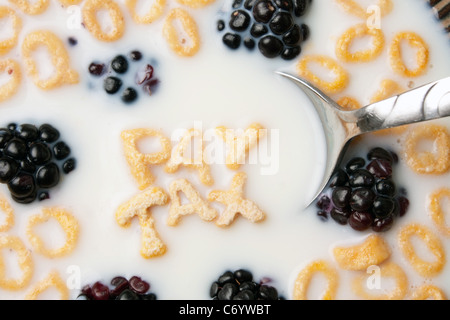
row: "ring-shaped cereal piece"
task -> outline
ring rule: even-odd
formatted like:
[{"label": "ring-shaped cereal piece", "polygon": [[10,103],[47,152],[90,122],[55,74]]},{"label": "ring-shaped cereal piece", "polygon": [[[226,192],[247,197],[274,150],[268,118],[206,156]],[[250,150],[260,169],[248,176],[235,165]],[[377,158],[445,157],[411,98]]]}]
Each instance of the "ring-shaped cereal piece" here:
[{"label": "ring-shaped cereal piece", "polygon": [[204,7],[215,2],[215,0],[177,0],[177,2],[183,5],[194,8],[199,8]]},{"label": "ring-shaped cereal piece", "polygon": [[[424,74],[428,65],[429,61],[429,50],[428,46],[422,38],[417,34],[413,32],[399,32],[394,38],[391,43],[389,53],[389,58],[391,66],[394,72],[400,75],[407,77],[417,77]],[[409,46],[417,49],[416,58],[416,68],[410,69],[406,66],[402,56],[402,44],[403,39],[408,42]]]},{"label": "ring-shaped cereal piece", "polygon": [[[373,60],[378,57],[382,53],[385,43],[384,33],[379,28],[368,28],[365,23],[356,25],[346,30],[338,39],[336,45],[336,55],[341,61],[354,63],[361,62],[368,62]],[[354,52],[351,52],[351,47],[355,39],[359,38],[367,36],[372,37],[372,43],[371,48]]]},{"label": "ring-shaped cereal piece", "polygon": [[[195,55],[199,51],[200,47],[200,38],[197,25],[195,21],[187,11],[183,9],[179,8],[175,8],[171,10],[166,18],[163,28],[163,33],[171,49],[176,53],[181,56],[187,57]],[[174,23],[177,19],[180,22],[184,32],[189,38],[190,45],[186,43],[189,41],[182,37],[179,37],[179,32],[176,27]]]},{"label": "ring-shaped cereal piece", "polygon": [[[354,0],[336,0],[337,3],[348,13],[363,19],[367,19],[371,13],[365,8],[364,8]],[[380,16],[382,17],[386,15],[392,11],[393,7],[392,0],[378,0],[375,6],[380,9]]]},{"label": "ring-shaped cereal piece", "polygon": [[352,97],[346,96],[340,98],[336,101],[337,103],[337,104],[345,110],[356,110],[361,108],[362,106],[360,102],[356,99]]},{"label": "ring-shaped cereal piece", "polygon": [[126,0],[126,5],[128,8],[134,21],[139,24],[147,24],[151,23],[157,19],[163,14],[165,6],[166,6],[166,0],[156,0],[152,5],[149,10],[145,15],[141,15],[136,12],[136,5],[138,1],[139,0]]},{"label": "ring-shaped cereal piece", "polygon": [[53,271],[45,278],[33,286],[30,292],[25,296],[25,300],[37,300],[41,294],[50,288],[54,287],[59,292],[60,296],[60,300],[69,300],[69,291],[64,281],[61,277],[57,271]]},{"label": "ring-shaped cereal piece", "polygon": [[51,1],[47,0],[43,0],[31,1],[33,3],[30,3],[30,0],[9,0],[9,2],[10,2],[17,6],[20,10],[29,15],[37,15],[43,13],[48,7]]},{"label": "ring-shaped cereal piece", "polygon": [[0,254],[0,288],[11,290],[18,290],[22,289],[28,285],[31,279],[33,272],[34,268],[34,264],[31,256],[31,252],[26,248],[21,239],[15,236],[2,236],[0,239],[0,253],[1,249],[9,249],[14,251],[17,253],[18,265],[22,272],[22,277],[17,279],[11,278],[6,278],[6,270],[4,259],[4,257]]},{"label": "ring-shaped cereal piece", "polygon": [[0,87],[0,102],[5,101],[16,93],[17,93],[22,77],[20,69],[19,63],[11,59],[9,59],[0,61],[0,73],[6,72],[10,76],[10,80],[6,83]]},{"label": "ring-shaped cereal piece", "polygon": [[[422,174],[441,174],[447,172],[450,166],[450,162],[448,158],[450,154],[450,135],[445,127],[435,124],[423,124],[415,127],[407,134],[404,145],[404,156],[409,167],[417,173]],[[429,140],[433,142],[433,150],[429,151],[418,151],[420,143],[425,140]]]},{"label": "ring-shaped cereal piece", "polygon": [[336,295],[339,280],[337,271],[330,264],[323,260],[318,260],[312,262],[299,272],[294,285],[293,300],[307,300],[308,289],[312,279],[315,274],[321,272],[326,278],[327,282],[327,286],[323,294],[322,299],[325,300],[334,300]]},{"label": "ring-shaped cereal piece", "polygon": [[[329,94],[341,92],[348,84],[349,80],[349,76],[342,66],[339,65],[337,61],[327,56],[323,55],[308,55],[299,60],[297,64],[297,71],[300,76],[310,81],[315,85],[324,91]],[[334,73],[335,77],[333,81],[327,81],[321,78],[311,71],[309,67],[310,63],[316,63]]]},{"label": "ring-shaped cereal piece", "polygon": [[392,278],[395,280],[396,286],[388,292],[384,293],[374,293],[374,290],[371,294],[370,289],[366,287],[367,281],[367,276],[365,273],[355,277],[352,282],[352,288],[356,295],[368,300],[400,300],[404,299],[407,293],[408,289],[408,280],[406,275],[402,268],[393,262],[388,261],[381,265],[379,270],[381,278]]},{"label": "ring-shaped cereal piece", "polygon": [[429,206],[430,214],[431,218],[439,229],[445,236],[450,237],[450,224],[446,223],[445,215],[445,211],[442,205],[442,201],[445,197],[450,201],[450,188],[442,188],[437,190],[430,195],[430,202]]},{"label": "ring-shaped cereal piece", "polygon": [[[429,277],[434,276],[441,272],[446,262],[446,255],[441,240],[428,228],[422,225],[412,223],[402,228],[399,233],[399,246],[403,254],[417,273],[424,277]],[[411,236],[416,236],[421,239],[435,258],[435,261],[424,261],[416,251],[414,246],[411,242]]]},{"label": "ring-shaped cereal piece", "polygon": [[[55,34],[50,31],[44,30],[30,32],[25,38],[22,45],[22,53],[24,57],[27,72],[31,77],[36,86],[44,90],[48,90],[56,88],[66,84],[76,84],[79,80],[79,76],[77,72],[70,67],[70,57],[63,43]],[[52,76],[46,79],[41,79],[39,74],[38,65],[33,56],[34,51],[42,46],[45,46],[48,50],[49,55],[54,68]]]},{"label": "ring-shaped cereal piece", "polygon": [[[87,29],[95,38],[101,41],[110,42],[115,41],[119,39],[124,35],[125,29],[125,22],[124,17],[120,8],[117,3],[111,0],[87,0],[83,7],[82,11],[83,19],[85,25]],[[101,24],[97,17],[97,13],[103,9],[107,10],[113,25],[113,27],[111,31],[107,33],[103,31]]]},{"label": "ring-shaped cereal piece", "polygon": [[447,300],[447,298],[445,294],[441,289],[434,285],[422,285],[413,292],[412,296],[412,300],[426,300],[430,299],[435,300]]},{"label": "ring-shaped cereal piece", "polygon": [[5,232],[9,230],[14,224],[14,211],[13,209],[7,200],[2,196],[0,196],[0,208],[2,212],[3,213],[0,213],[5,215],[4,219],[4,223],[0,226],[0,232]]},{"label": "ring-shaped cereal piece", "polygon": [[0,41],[0,55],[4,55],[17,45],[18,39],[19,34],[22,27],[22,21],[19,16],[15,12],[15,11],[5,6],[0,6],[0,19],[8,16],[11,20],[12,24],[13,34],[10,38]]},{"label": "ring-shaped cereal piece", "polygon": [[[79,230],[79,223],[67,210],[59,208],[44,208],[41,215],[35,215],[30,217],[28,223],[26,232],[30,242],[35,250],[46,257],[53,258],[65,256],[71,253],[76,246],[78,240]],[[37,225],[47,222],[51,218],[55,219],[59,224],[63,230],[66,236],[66,241],[62,247],[50,249],[46,247],[44,241],[39,236],[34,233],[33,228]]]}]

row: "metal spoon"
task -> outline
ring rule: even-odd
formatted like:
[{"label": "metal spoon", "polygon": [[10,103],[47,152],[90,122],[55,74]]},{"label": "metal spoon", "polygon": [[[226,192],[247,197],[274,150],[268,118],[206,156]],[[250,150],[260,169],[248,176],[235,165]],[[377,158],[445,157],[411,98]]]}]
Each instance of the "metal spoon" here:
[{"label": "metal spoon", "polygon": [[327,161],[324,174],[318,190],[308,205],[309,207],[324,190],[341,159],[350,140],[362,134],[389,128],[436,119],[450,116],[450,77],[433,82],[411,90],[399,95],[366,106],[360,109],[348,111],[342,109],[339,105],[317,88],[307,81],[283,72],[276,72],[281,76],[285,77],[301,88],[311,101],[320,119],[326,138]]}]

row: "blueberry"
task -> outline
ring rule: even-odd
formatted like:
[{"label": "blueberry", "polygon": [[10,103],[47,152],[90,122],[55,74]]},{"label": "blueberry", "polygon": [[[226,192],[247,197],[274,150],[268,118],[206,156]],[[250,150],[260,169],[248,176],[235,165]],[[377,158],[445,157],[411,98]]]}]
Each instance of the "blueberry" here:
[{"label": "blueberry", "polygon": [[117,55],[111,62],[111,68],[115,71],[120,74],[122,74],[128,71],[128,61],[126,57],[122,55]]},{"label": "blueberry", "polygon": [[66,174],[67,174],[75,170],[76,166],[76,160],[74,158],[70,158],[63,163],[62,168],[63,172]]},{"label": "blueberry", "polygon": [[97,282],[93,284],[91,290],[91,295],[93,300],[109,300],[110,296],[110,291],[108,287],[100,282]]},{"label": "blueberry", "polygon": [[113,94],[117,93],[120,89],[122,85],[122,80],[116,77],[111,76],[104,79],[104,90],[109,94]]},{"label": "blueberry", "polygon": [[301,52],[301,47],[299,46],[296,46],[292,47],[284,48],[284,49],[281,53],[281,55],[282,59],[287,60],[292,60],[296,58]]},{"label": "blueberry", "polygon": [[331,178],[329,182],[329,186],[332,188],[338,186],[343,186],[347,183],[349,178],[348,177],[347,173],[343,170],[338,168],[334,173]]},{"label": "blueberry", "polygon": [[39,135],[39,131],[37,127],[31,124],[23,124],[19,126],[18,126],[16,130],[16,136],[21,139],[27,142],[33,141],[37,139]]},{"label": "blueberry", "polygon": [[393,216],[388,216],[384,218],[380,218],[376,217],[375,218],[372,225],[372,230],[376,232],[385,232],[389,230],[393,226],[394,220]]},{"label": "blueberry", "polygon": [[253,50],[254,49],[256,44],[255,45],[255,41],[252,38],[248,37],[246,37],[243,41],[244,46],[250,50]]},{"label": "blueberry", "polygon": [[380,218],[384,218],[391,215],[393,212],[395,208],[395,202],[390,198],[381,196],[377,196],[373,201],[372,212],[376,217]]},{"label": "blueberry", "polygon": [[264,35],[269,31],[266,25],[260,23],[257,23],[253,24],[250,30],[250,33],[253,37],[258,38]]},{"label": "blueberry", "polygon": [[331,198],[334,205],[339,208],[343,208],[348,207],[350,198],[352,195],[352,189],[349,187],[341,186],[343,187],[337,187],[333,190]]},{"label": "blueberry", "polygon": [[338,207],[334,208],[330,211],[330,215],[333,220],[342,225],[343,225],[347,224],[350,214],[350,210],[347,208],[336,208]]},{"label": "blueberry", "polygon": [[18,172],[19,166],[15,160],[9,158],[3,157],[4,158],[0,158],[0,183],[6,183],[10,181],[16,174]]},{"label": "blueberry", "polygon": [[392,173],[392,165],[390,161],[383,159],[373,159],[367,166],[367,170],[375,176],[379,178],[387,178],[391,177]]},{"label": "blueberry", "polygon": [[285,10],[291,12],[293,9],[293,4],[291,0],[274,0],[275,3],[277,7],[283,10]]},{"label": "blueberry", "polygon": [[277,35],[281,35],[289,31],[294,24],[293,18],[292,17],[289,13],[282,11],[276,13],[272,19],[269,24],[269,26],[272,32]]},{"label": "blueberry", "polygon": [[225,28],[225,22],[222,20],[218,20],[217,23],[217,30],[219,31],[223,31]]},{"label": "blueberry", "polygon": [[250,24],[251,20],[250,16],[249,15],[246,11],[242,10],[236,10],[231,13],[231,17],[229,23],[229,25],[232,30],[241,32],[246,30]]},{"label": "blueberry", "polygon": [[12,138],[5,146],[4,150],[4,154],[13,158],[17,160],[24,159],[26,158],[27,154],[27,146],[25,142],[21,139],[16,138]]},{"label": "blueberry", "polygon": [[139,277],[135,276],[134,276],[130,278],[129,282],[129,286],[131,290],[138,294],[143,294],[147,292],[150,288],[150,284]]},{"label": "blueberry", "polygon": [[58,166],[54,163],[49,163],[39,168],[36,173],[36,183],[37,183],[39,187],[47,189],[48,188],[52,188],[56,186],[59,182],[60,178],[60,172]]},{"label": "blueberry", "polygon": [[8,187],[10,191],[12,196],[19,199],[25,199],[35,194],[36,190],[36,184],[34,179],[32,175],[27,173],[20,172],[12,179],[8,183]]},{"label": "blueberry", "polygon": [[0,128],[0,148],[3,148],[6,144],[13,136],[13,135],[9,129],[5,128]]},{"label": "blueberry", "polygon": [[40,142],[36,142],[32,144],[29,146],[28,157],[34,164],[40,165],[44,164],[51,160],[52,156],[52,153],[50,149],[47,145],[47,144]]},{"label": "blueberry", "polygon": [[294,14],[298,17],[303,16],[306,12],[308,9],[310,5],[312,0],[293,0],[294,4]]},{"label": "blueberry", "polygon": [[234,272],[234,278],[240,283],[251,281],[253,278],[253,276],[251,272],[247,270],[243,269],[239,269]]},{"label": "blueberry", "polygon": [[260,51],[265,57],[270,58],[274,58],[280,55],[282,50],[283,50],[283,45],[282,41],[274,36],[270,35],[267,35],[260,39],[258,43],[258,47]]},{"label": "blueberry", "polygon": [[137,50],[134,50],[130,52],[130,56],[131,60],[135,61],[139,61],[141,60],[143,56],[141,52]]},{"label": "blueberry", "polygon": [[360,188],[353,190],[349,201],[349,203],[351,208],[356,211],[366,211],[370,209],[373,203],[375,196],[374,192],[371,189],[367,188]]},{"label": "blueberry", "polygon": [[371,227],[372,223],[373,223],[373,219],[371,214],[366,212],[360,212],[354,211],[356,212],[352,212],[348,220],[349,225],[354,229],[358,231],[362,231],[366,230]]},{"label": "blueberry", "polygon": [[358,169],[354,170],[349,180],[349,182],[350,186],[354,188],[361,187],[371,187],[373,186],[375,182],[375,178],[374,177],[368,170],[364,169]]},{"label": "blueberry", "polygon": [[219,292],[221,287],[219,283],[216,281],[214,282],[213,282],[210,288],[210,297],[212,298],[216,296],[217,296],[218,292]]},{"label": "blueberry", "polygon": [[282,38],[285,45],[292,46],[294,46],[298,44],[302,41],[302,34],[301,29],[299,25],[295,24],[292,28],[292,29],[285,33]]},{"label": "blueberry", "polygon": [[236,284],[232,283],[225,283],[222,288],[219,292],[217,296],[219,300],[232,300],[233,296],[237,293],[238,293],[238,288]]},{"label": "blueberry", "polygon": [[234,273],[230,271],[226,271],[218,278],[218,283],[221,285],[225,285],[223,284],[228,283],[234,281]]},{"label": "blueberry", "polygon": [[134,88],[130,87],[127,87],[123,92],[121,96],[122,101],[126,103],[131,103],[135,101],[138,97],[138,93],[137,92]]},{"label": "blueberry", "polygon": [[390,197],[394,196],[396,192],[396,186],[394,182],[390,179],[381,179],[376,183],[375,188],[378,194]]},{"label": "blueberry", "polygon": [[60,136],[59,132],[56,128],[49,124],[44,124],[39,127],[39,136],[41,140],[48,143],[52,143],[58,140]]},{"label": "blueberry", "polygon": [[259,298],[263,299],[264,300],[277,300],[278,298],[278,293],[276,289],[274,287],[266,285],[261,285],[259,292]]},{"label": "blueberry", "polygon": [[273,14],[275,13],[276,9],[272,2],[269,0],[260,0],[254,4],[253,9],[253,13],[254,19],[258,22],[264,23],[268,23],[272,18]]},{"label": "blueberry", "polygon": [[32,163],[32,162],[27,159],[24,159],[19,161],[20,169],[25,172],[29,173],[34,174],[36,170],[36,165]]},{"label": "blueberry", "polygon": [[139,300],[139,295],[132,291],[133,290],[125,289],[124,291],[120,293],[116,299],[117,300]]},{"label": "blueberry", "polygon": [[365,167],[366,161],[361,157],[357,157],[350,159],[347,163],[345,167],[346,171],[350,174],[354,172],[355,170],[360,169]]},{"label": "blueberry", "polygon": [[373,148],[368,152],[367,157],[370,160],[379,159],[383,159],[388,161],[392,164],[394,161],[393,154],[385,149],[380,147],[376,147],[374,148]]},{"label": "blueberry", "polygon": [[240,35],[232,33],[226,33],[223,37],[222,39],[224,44],[231,49],[238,49],[241,43],[241,39]]},{"label": "blueberry", "polygon": [[329,196],[327,195],[322,195],[318,200],[316,204],[317,208],[318,208],[325,211],[329,211],[331,207],[331,200]]},{"label": "blueberry", "polygon": [[104,64],[100,63],[93,62],[89,65],[88,69],[89,73],[94,76],[100,76],[104,74],[106,68]]},{"label": "blueberry", "polygon": [[58,141],[53,147],[53,152],[56,159],[61,160],[66,158],[70,155],[71,151],[70,147],[64,142],[62,141]]},{"label": "blueberry", "polygon": [[244,290],[239,292],[233,297],[233,300],[245,300],[243,301],[255,300],[255,297],[252,291],[248,290]]}]

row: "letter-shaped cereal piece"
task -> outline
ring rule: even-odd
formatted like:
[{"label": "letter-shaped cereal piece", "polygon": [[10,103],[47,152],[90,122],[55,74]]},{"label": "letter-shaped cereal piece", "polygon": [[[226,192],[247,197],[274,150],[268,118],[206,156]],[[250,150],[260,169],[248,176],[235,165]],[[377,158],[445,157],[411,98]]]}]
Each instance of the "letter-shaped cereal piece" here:
[{"label": "letter-shaped cereal piece", "polygon": [[151,23],[157,19],[163,14],[166,4],[166,0],[155,0],[149,10],[145,15],[141,15],[136,12],[136,6],[139,0],[126,0],[126,5],[128,8],[134,21],[139,24],[147,24]]},{"label": "letter-shaped cereal piece", "polygon": [[[402,228],[399,233],[399,245],[402,252],[415,270],[423,277],[431,277],[436,275],[441,272],[446,262],[445,250],[441,241],[429,228],[423,225],[411,223]],[[411,236],[418,236],[426,245],[435,258],[434,261],[430,261],[422,259],[420,254],[417,253],[414,246],[411,241]]]},{"label": "letter-shaped cereal piece", "polygon": [[1,195],[0,198],[0,207],[1,211],[0,215],[4,215],[3,221],[5,222],[0,226],[0,232],[5,232],[9,230],[14,224],[15,219],[14,218],[14,211],[10,204],[9,203],[6,198]]},{"label": "letter-shaped cereal piece", "polygon": [[7,73],[11,79],[0,87],[0,102],[4,101],[13,96],[18,90],[22,77],[19,64],[15,60],[9,59],[0,61],[0,73]]},{"label": "letter-shaped cereal piece", "polygon": [[[335,0],[346,12],[350,14],[358,17],[365,20],[369,17],[370,13],[367,8],[362,7],[357,1],[351,0]],[[380,9],[380,16],[382,17],[386,15],[392,11],[393,7],[392,0],[378,0],[375,6]]]},{"label": "letter-shaped cereal piece", "polygon": [[340,246],[333,249],[334,257],[340,268],[348,270],[365,270],[372,265],[378,265],[389,258],[391,254],[391,251],[388,245],[383,238],[375,234],[371,234],[361,243],[356,245],[344,247]]},{"label": "letter-shaped cereal piece", "polygon": [[[186,10],[179,8],[175,8],[171,10],[166,18],[163,28],[163,33],[171,49],[176,53],[181,56],[187,57],[195,55],[200,50],[200,38],[197,25],[195,21]],[[174,21],[180,20],[183,31],[188,36],[189,40],[179,37],[180,32],[176,29]]]},{"label": "letter-shaped cereal piece", "polygon": [[299,272],[295,281],[294,287],[293,298],[295,300],[308,300],[308,290],[312,279],[315,274],[321,272],[326,278],[327,282],[327,286],[321,298],[323,300],[333,300],[336,298],[336,294],[339,281],[339,277],[336,269],[327,262],[323,260],[318,260],[312,262]]},{"label": "letter-shaped cereal piece", "polygon": [[241,165],[245,163],[245,157],[249,150],[257,144],[259,140],[264,134],[263,128],[260,124],[254,123],[249,126],[242,135],[236,136],[233,129],[227,129],[226,127],[222,126],[216,128],[217,134],[225,141],[227,148],[226,163],[227,167],[233,170],[239,169]]},{"label": "letter-shaped cereal piece", "polygon": [[160,206],[168,204],[169,198],[161,188],[155,187],[151,187],[136,195],[124,204],[120,205],[116,212],[116,222],[123,227],[128,227],[134,217],[138,218],[142,234],[141,235],[141,256],[147,259],[148,258],[159,256],[164,254],[166,250],[166,246],[159,237],[154,225],[154,220],[149,209],[156,205]]},{"label": "letter-shaped cereal piece", "polygon": [[439,229],[445,236],[450,237],[450,227],[445,218],[446,210],[443,206],[443,200],[446,199],[450,200],[450,188],[446,188],[444,187],[433,192],[430,196],[430,201],[429,208],[431,217],[435,224]]},{"label": "letter-shaped cereal piece", "polygon": [[[36,86],[44,90],[47,90],[56,88],[66,84],[75,84],[79,82],[79,74],[70,67],[70,57],[63,43],[55,34],[50,31],[44,30],[40,30],[29,33],[25,38],[22,45],[22,51],[24,58],[27,72],[33,80]],[[38,65],[33,57],[33,52],[41,46],[45,46],[48,50],[54,69],[52,76],[47,79],[41,79],[39,74]]]},{"label": "letter-shaped cereal piece", "polygon": [[0,287],[7,290],[19,290],[25,288],[29,283],[33,274],[34,268],[34,264],[31,256],[31,252],[26,248],[22,241],[18,237],[14,236],[2,236],[0,239],[0,253],[2,249],[9,249],[15,251],[17,254],[17,261],[20,268],[22,272],[22,276],[18,279],[12,278],[7,278],[6,266],[3,255],[0,254]]},{"label": "letter-shaped cereal piece", "polygon": [[[166,161],[170,158],[170,151],[171,147],[170,140],[164,136],[161,132],[151,129],[134,129],[130,130],[126,130],[122,132],[121,136],[123,143],[125,156],[133,176],[136,180],[139,186],[139,189],[142,190],[148,187],[153,183],[155,179],[150,170],[150,165],[155,165],[160,164]],[[147,153],[145,154],[138,150],[138,141],[147,137],[158,137],[162,150],[154,153]]]},{"label": "letter-shaped cereal piece", "polygon": [[[192,169],[198,170],[201,182],[206,185],[212,185],[214,181],[210,171],[210,166],[204,161],[203,138],[201,130],[194,129],[190,129],[181,139],[179,143],[174,148],[170,158],[165,167],[165,171],[168,173],[173,173],[177,171],[181,165],[185,166]],[[195,154],[188,156],[190,152],[191,148],[187,148],[192,145],[194,139],[197,139],[199,146],[194,152]]]},{"label": "letter-shaped cereal piece", "polygon": [[412,294],[412,300],[425,300],[429,299],[438,300],[447,300],[447,298],[445,294],[441,289],[434,285],[426,284],[425,284],[416,289]]},{"label": "letter-shaped cereal piece", "polygon": [[[84,5],[82,10],[83,18],[84,23],[88,31],[97,39],[101,41],[110,42],[115,41],[119,39],[124,35],[125,31],[125,20],[122,12],[120,8],[117,3],[112,0],[87,0]],[[107,33],[103,31],[101,23],[98,19],[97,14],[101,9],[107,10],[113,25],[113,28]]]},{"label": "letter-shaped cereal piece", "polygon": [[7,16],[11,19],[12,23],[13,35],[5,40],[0,41],[0,55],[6,54],[13,48],[16,46],[18,39],[19,33],[22,27],[22,21],[19,16],[15,12],[15,11],[6,6],[0,6],[0,19],[1,19]]},{"label": "letter-shaped cereal piece", "polygon": [[217,201],[227,206],[216,222],[216,225],[222,227],[229,226],[233,221],[238,213],[252,222],[258,222],[264,219],[265,215],[257,205],[252,201],[244,198],[244,186],[247,176],[245,172],[239,172],[233,177],[230,190],[226,191],[214,190],[209,193],[208,198],[211,201]]},{"label": "letter-shaped cereal piece", "polygon": [[29,15],[37,15],[43,13],[48,7],[51,1],[47,0],[38,0],[34,1],[26,0],[9,0],[9,2],[10,2],[17,6],[20,10]]},{"label": "letter-shaped cereal piece", "polygon": [[[42,208],[42,215],[32,215],[29,219],[26,231],[30,242],[35,250],[45,256],[51,258],[61,257],[70,254],[75,248],[78,240],[79,232],[79,224],[75,217],[65,209],[59,208]],[[44,223],[53,218],[57,221],[65,233],[66,239],[64,245],[58,248],[54,248],[52,249],[46,248],[45,243],[39,236],[34,233],[33,229],[36,225]]]},{"label": "letter-shaped cereal piece", "polygon": [[[195,188],[185,179],[179,179],[174,181],[170,185],[169,190],[171,202],[170,204],[169,217],[167,223],[171,226],[177,225],[181,217],[181,216],[198,213],[201,219],[207,221],[213,221],[218,215],[217,211],[209,206],[208,202],[203,199]],[[190,202],[187,204],[181,205],[181,200],[177,192],[183,192]]]},{"label": "letter-shaped cereal piece", "polygon": [[408,280],[406,275],[402,268],[393,262],[388,261],[380,266],[380,273],[381,279],[386,278],[392,278],[395,280],[396,286],[389,291],[380,293],[379,290],[374,290],[372,289],[368,290],[367,285],[367,275],[365,272],[362,274],[357,276],[353,279],[352,286],[353,291],[359,296],[365,299],[372,300],[400,300],[404,299],[407,293],[408,289]]},{"label": "letter-shaped cereal piece", "polygon": [[42,293],[51,288],[56,288],[60,295],[59,300],[69,300],[69,290],[65,282],[61,277],[57,271],[53,271],[48,274],[48,276],[33,286],[31,290],[29,291],[25,297],[25,300],[37,300]]}]

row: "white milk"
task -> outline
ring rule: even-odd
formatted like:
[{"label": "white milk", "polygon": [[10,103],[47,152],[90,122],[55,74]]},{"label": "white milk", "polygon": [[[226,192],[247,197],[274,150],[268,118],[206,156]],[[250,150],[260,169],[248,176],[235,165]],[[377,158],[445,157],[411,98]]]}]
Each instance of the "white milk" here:
[{"label": "white milk", "polygon": [[[325,147],[320,125],[309,101],[298,88],[274,73],[278,70],[295,73],[295,61],[267,60],[256,51],[251,54],[243,48],[233,52],[225,48],[215,26],[217,15],[223,6],[220,1],[204,9],[190,10],[199,25],[202,41],[201,51],[193,58],[179,58],[170,49],[161,35],[163,18],[148,26],[138,26],[131,22],[126,10],[127,27],[124,39],[111,43],[99,43],[85,30],[75,25],[77,8],[62,9],[54,1],[43,15],[31,18],[21,15],[24,21],[20,42],[28,32],[40,28],[49,28],[64,40],[71,35],[78,40],[78,45],[69,48],[72,67],[80,73],[80,84],[42,93],[25,75],[19,94],[1,105],[0,114],[2,126],[10,122],[51,123],[60,129],[63,138],[71,147],[79,165],[51,194],[51,199],[29,205],[11,204],[15,211],[16,224],[8,233],[20,236],[31,251],[25,232],[28,218],[44,207],[61,206],[69,209],[81,225],[79,241],[75,251],[65,258],[48,259],[32,251],[35,268],[31,285],[41,280],[52,270],[57,270],[72,288],[70,297],[75,298],[82,286],[99,281],[106,283],[115,276],[139,276],[151,283],[151,290],[161,299],[209,299],[209,285],[225,271],[246,268],[252,271],[257,279],[270,277],[282,296],[290,299],[296,274],[311,260],[324,259],[333,263],[331,249],[337,243],[358,241],[369,233],[353,231],[349,226],[341,227],[331,220],[325,223],[319,220],[313,207],[305,209],[305,205],[316,190],[325,164]],[[144,259],[139,255],[141,234],[137,221],[125,230],[115,222],[115,210],[139,191],[124,157],[120,134],[123,130],[143,127],[162,130],[168,138],[183,129],[200,128],[205,133],[206,145],[225,148],[213,131],[216,126],[223,125],[233,129],[244,129],[255,121],[268,128],[268,135],[259,144],[269,143],[272,152],[259,154],[254,149],[249,156],[255,162],[244,164],[241,169],[248,174],[244,197],[254,201],[267,215],[265,221],[253,224],[240,216],[226,229],[201,220],[197,215],[183,217],[179,226],[167,227],[168,206],[152,208],[152,212],[159,236],[168,248],[166,254],[158,258]],[[125,106],[115,97],[107,96],[98,80],[88,74],[87,68],[91,61],[107,61],[118,54],[125,54],[136,48],[155,66],[155,75],[161,82],[157,92],[150,97],[141,97],[135,105]],[[414,80],[414,86],[450,75],[448,40],[421,1],[396,0],[394,11],[382,20],[382,29],[393,31],[385,35],[388,41],[398,30],[413,30],[424,36],[430,47],[432,66],[426,75]],[[448,174],[439,177],[415,175],[402,161],[397,168],[399,183],[407,186],[411,206],[407,216],[397,221],[394,228],[384,235],[393,249],[393,260],[399,263],[408,274],[412,287],[423,282],[402,257],[396,242],[397,231],[408,222],[419,221],[433,228],[425,207],[427,194],[438,185],[450,187]],[[305,22],[311,27],[311,39],[304,45],[303,54],[318,53],[334,56],[333,43],[344,30],[358,21],[339,9],[333,1],[315,1]],[[345,92],[367,103],[383,78],[391,77],[407,87],[409,80],[394,76],[387,63],[387,52],[374,62],[364,65],[344,65],[352,74],[351,83]],[[211,188],[202,185],[196,172],[182,168],[175,174],[164,173],[162,164],[152,169],[156,177],[155,184],[167,190],[170,183],[177,178],[188,178],[205,199],[212,189],[228,190],[234,172],[217,162],[210,165],[215,182]],[[382,144],[400,152],[401,144],[394,138],[369,136],[364,141],[363,149]],[[357,298],[350,290],[351,273],[340,271],[341,278],[337,299]],[[448,264],[441,274],[430,280],[448,291],[450,268]],[[0,298],[22,299],[28,291],[29,287],[15,293],[0,288]],[[7,56],[20,59],[20,51],[18,47]],[[9,195],[6,185],[1,185],[1,193]],[[448,254],[449,241],[441,236]],[[220,213],[224,206],[213,203]]]}]

